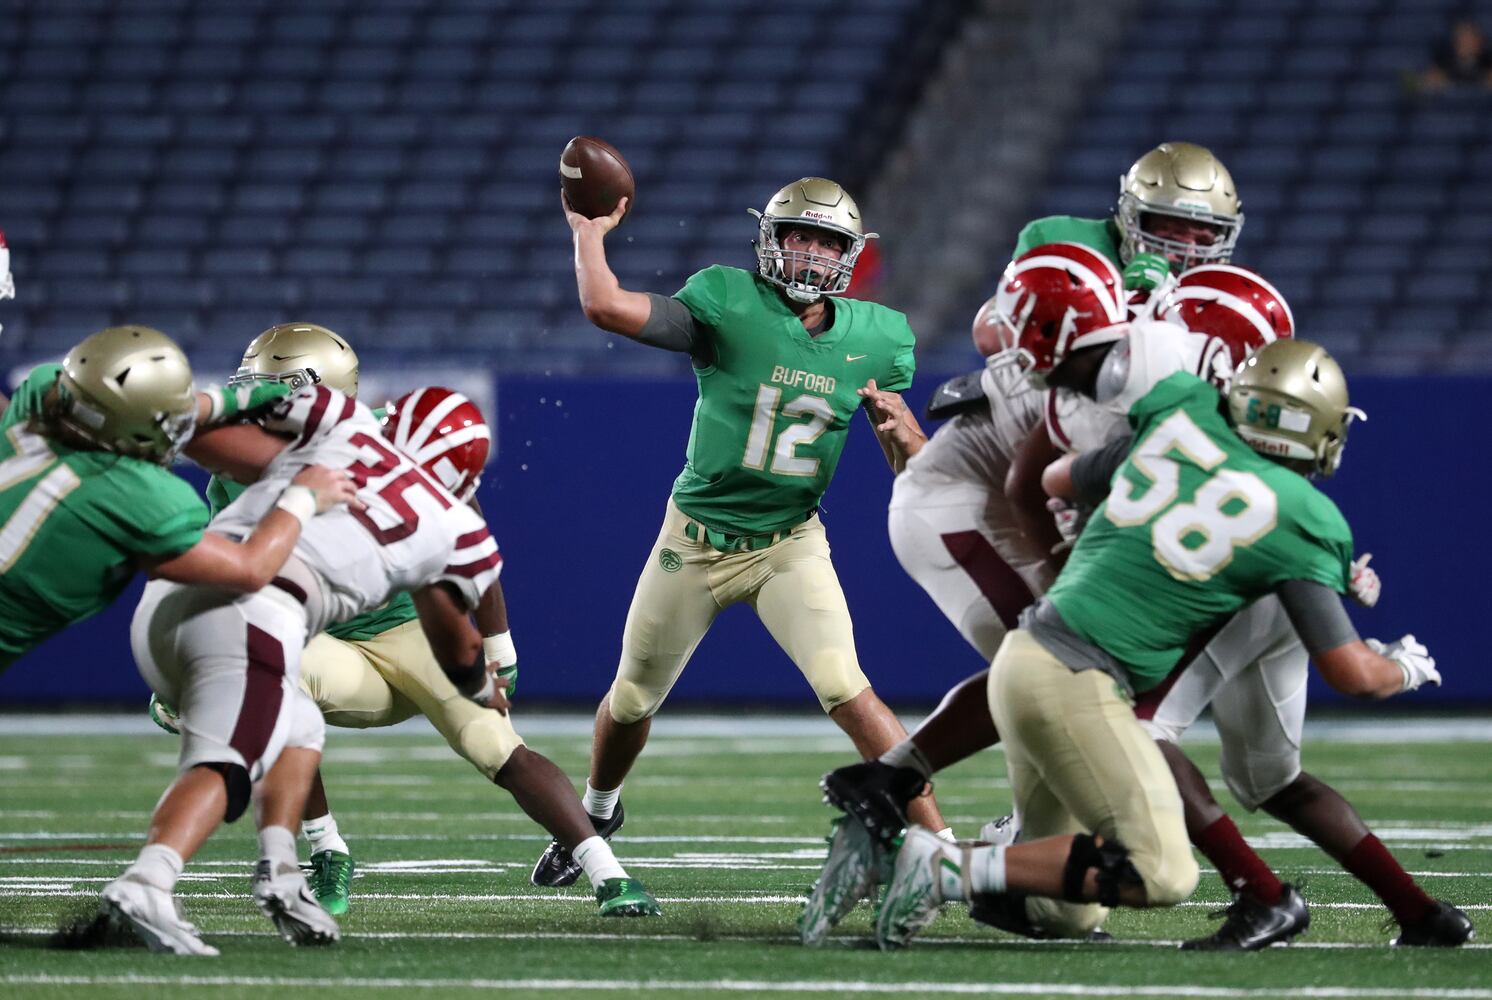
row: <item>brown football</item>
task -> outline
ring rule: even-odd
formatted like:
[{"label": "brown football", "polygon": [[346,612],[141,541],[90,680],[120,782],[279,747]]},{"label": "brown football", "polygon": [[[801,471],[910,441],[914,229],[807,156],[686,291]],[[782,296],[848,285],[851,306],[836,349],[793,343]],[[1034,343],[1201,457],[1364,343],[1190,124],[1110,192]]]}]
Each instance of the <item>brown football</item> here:
[{"label": "brown football", "polygon": [[635,195],[635,182],[629,166],[619,151],[604,140],[591,136],[577,136],[568,143],[563,151],[559,168],[563,192],[574,210],[588,218],[596,218],[609,215],[623,196],[629,200],[624,215],[630,213]]}]

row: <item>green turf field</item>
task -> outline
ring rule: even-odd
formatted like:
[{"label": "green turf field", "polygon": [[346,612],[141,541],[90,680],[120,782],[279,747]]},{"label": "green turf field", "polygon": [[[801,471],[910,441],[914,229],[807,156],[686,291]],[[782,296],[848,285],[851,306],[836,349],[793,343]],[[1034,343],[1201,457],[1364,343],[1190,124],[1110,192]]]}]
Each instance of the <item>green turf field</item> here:
[{"label": "green turf field", "polygon": [[[217,959],[177,959],[127,947],[82,952],[47,949],[44,932],[93,909],[98,891],[134,855],[153,803],[173,773],[174,739],[135,719],[0,717],[0,995],[10,998],[254,996],[306,987],[329,996],[460,996],[499,989],[504,997],[903,995],[1492,998],[1492,952],[1485,944],[1453,952],[1397,952],[1387,948],[1386,914],[1366,890],[1272,820],[1240,816],[1240,826],[1287,879],[1304,883],[1314,923],[1298,944],[1260,954],[1222,957],[1179,953],[1174,942],[1209,931],[1223,888],[1209,868],[1194,899],[1171,911],[1118,913],[1107,924],[1119,942],[1106,945],[1040,945],[985,931],[951,908],[907,950],[883,955],[867,944],[869,908],[852,915],[826,947],[809,952],[794,942],[796,903],[817,872],[830,813],[818,800],[816,777],[850,756],[831,724],[815,718],[665,716],[625,793],[629,824],[616,842],[618,856],[663,900],[663,919],[602,922],[585,890],[541,891],[528,885],[529,868],[546,839],[502,794],[449,752],[432,731],[418,727],[371,733],[331,730],[325,771],[334,810],[361,867],[340,947],[296,952],[277,939],[246,893],[255,844],[248,822],[219,832],[180,884],[188,915],[224,953]],[[1307,766],[1343,791],[1425,886],[1492,927],[1492,722],[1394,719],[1311,728]],[[1009,804],[1001,757],[991,755],[940,776],[936,790],[957,831],[968,836]],[[583,777],[589,728],[584,718],[537,717],[519,729],[577,779]],[[1216,780],[1216,747],[1204,739],[1188,747]]]}]

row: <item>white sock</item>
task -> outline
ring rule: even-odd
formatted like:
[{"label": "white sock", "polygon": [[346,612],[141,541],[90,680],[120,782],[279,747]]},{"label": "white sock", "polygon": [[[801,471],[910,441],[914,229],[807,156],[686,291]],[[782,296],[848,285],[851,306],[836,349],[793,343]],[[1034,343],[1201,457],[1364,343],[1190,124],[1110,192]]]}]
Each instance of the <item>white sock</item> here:
[{"label": "white sock", "polygon": [[301,832],[308,842],[310,855],[330,850],[350,854],[347,844],[340,836],[337,823],[333,815],[329,813],[321,817],[302,821]]},{"label": "white sock", "polygon": [[957,839],[950,827],[944,827],[935,834],[942,840],[949,842],[956,842]]},{"label": "white sock", "polygon": [[595,789],[587,780],[583,801],[583,806],[588,814],[599,819],[611,819],[622,788],[620,784],[614,789],[602,791]]},{"label": "white sock", "polygon": [[177,851],[168,845],[156,843],[144,847],[126,873],[141,882],[169,893],[174,891],[174,887],[184,869],[184,861]]},{"label": "white sock", "polygon": [[616,859],[608,843],[599,836],[592,836],[576,846],[572,852],[572,856],[581,866],[593,886],[598,888],[607,879],[627,877],[627,873]]},{"label": "white sock", "polygon": [[910,767],[914,769],[926,779],[930,779],[933,773],[931,765],[923,753],[914,743],[912,738],[908,738],[890,749],[880,756],[879,761],[895,767]]},{"label": "white sock", "polygon": [[1007,886],[1006,863],[1006,846],[975,847],[971,853],[971,883],[975,892],[997,893],[1006,891]]},{"label": "white sock", "polygon": [[277,873],[284,865],[294,869],[298,869],[298,860],[294,833],[286,827],[271,825],[259,830],[260,858],[270,860]]}]

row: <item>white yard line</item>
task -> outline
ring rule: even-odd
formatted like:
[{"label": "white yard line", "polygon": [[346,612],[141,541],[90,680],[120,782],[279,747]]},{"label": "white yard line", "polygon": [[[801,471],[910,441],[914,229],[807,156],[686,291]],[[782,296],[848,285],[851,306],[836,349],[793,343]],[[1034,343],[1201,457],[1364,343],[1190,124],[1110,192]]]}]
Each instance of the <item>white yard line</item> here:
[{"label": "white yard line", "polygon": [[891,983],[875,981],[731,979],[697,980],[625,979],[490,979],[363,977],[175,976],[125,975],[105,976],[9,975],[0,980],[9,985],[146,985],[247,986],[319,989],[330,987],[373,989],[412,989],[523,990],[557,992],[594,992],[641,991],[760,993],[932,995],[1062,996],[1242,998],[1300,997],[1319,998],[1385,998],[1408,997],[1417,1000],[1492,1000],[1492,988],[1407,988],[1285,986],[1277,988],[1236,988],[1183,984],[1124,986],[1062,982],[1037,983],[945,982],[932,981]]}]

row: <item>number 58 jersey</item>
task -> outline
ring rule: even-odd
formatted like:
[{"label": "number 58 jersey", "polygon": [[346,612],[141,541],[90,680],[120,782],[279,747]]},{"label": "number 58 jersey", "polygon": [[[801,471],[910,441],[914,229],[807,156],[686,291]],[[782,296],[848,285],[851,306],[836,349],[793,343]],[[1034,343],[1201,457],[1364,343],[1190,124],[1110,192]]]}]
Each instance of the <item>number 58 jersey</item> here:
[{"label": "number 58 jersey", "polygon": [[1183,371],[1165,378],[1130,407],[1135,443],[1112,479],[1111,491],[1092,516],[1066,566],[1047,596],[1070,628],[1128,668],[1137,691],[1148,690],[1170,673],[1193,635],[1291,580],[1310,580],[1344,593],[1349,579],[1353,545],[1349,527],[1335,504],[1301,475],[1254,452],[1234,431],[1220,409],[1217,389],[1209,383]]},{"label": "number 58 jersey", "polygon": [[248,535],[302,468],[314,464],[347,470],[358,485],[358,497],[367,507],[359,512],[342,506],[312,518],[302,533],[293,553],[323,579],[327,623],[343,621],[384,603],[395,593],[416,590],[438,581],[454,585],[470,609],[499,576],[502,559],[482,517],[443,488],[438,481],[384,437],[378,420],[366,406],[324,385],[310,386],[283,400],[263,422],[267,430],[295,435],[289,445],[268,465],[260,479],[213,519],[208,530],[242,538]]}]

